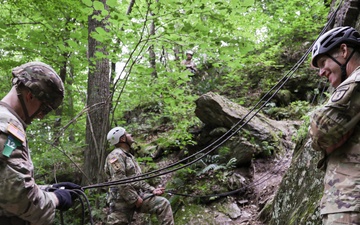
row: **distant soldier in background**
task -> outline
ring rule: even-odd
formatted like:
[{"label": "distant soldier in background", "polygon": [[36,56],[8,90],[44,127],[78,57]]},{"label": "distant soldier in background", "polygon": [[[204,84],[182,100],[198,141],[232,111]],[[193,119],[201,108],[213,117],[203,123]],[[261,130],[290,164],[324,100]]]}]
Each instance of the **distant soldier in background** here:
[{"label": "distant soldier in background", "polygon": [[[52,192],[45,191],[45,187],[41,187],[36,184],[34,178],[34,169],[30,154],[29,145],[25,131],[27,126],[36,118],[41,119],[51,111],[57,109],[62,102],[64,97],[64,86],[62,81],[55,71],[47,64],[39,62],[30,62],[17,67],[12,70],[13,79],[12,81],[13,87],[0,102],[0,225],[48,225],[52,224],[55,216],[55,208],[63,210],[69,209],[72,205],[73,201],[73,197],[68,189],[81,188],[80,186],[69,182],[52,185]],[[58,189],[63,186],[66,189]]]},{"label": "distant soldier in background", "polygon": [[312,52],[312,58],[311,62],[312,66],[319,69],[319,75],[328,79],[331,85],[335,90],[327,103],[323,106],[314,111],[311,117],[310,134],[313,149],[323,152],[324,157],[319,162],[318,167],[325,170],[323,197],[320,204],[320,212],[322,216],[324,225],[356,224],[360,224],[360,110],[360,33],[351,27],[336,27],[319,37],[314,46]]},{"label": "distant soldier in background", "polygon": [[[109,204],[110,210],[108,215],[106,224],[111,225],[123,225],[130,224],[133,218],[134,212],[156,214],[159,222],[163,225],[172,225],[174,224],[171,206],[167,199],[158,195],[164,194],[164,188],[156,188],[143,181],[131,182],[133,183],[122,184],[109,188],[107,203]],[[115,146],[116,148],[107,156],[105,164],[105,171],[110,181],[114,181],[134,176],[141,175],[141,170],[133,155],[130,152],[131,146],[134,142],[134,140],[130,134],[126,132],[124,128],[120,127],[115,127],[108,132],[107,139],[110,144]]]},{"label": "distant soldier in background", "polygon": [[181,64],[185,66],[185,69],[189,70],[193,74],[198,72],[197,67],[196,69],[196,64],[192,61],[193,53],[193,51],[189,50],[187,51],[186,52],[186,59],[181,62]]}]

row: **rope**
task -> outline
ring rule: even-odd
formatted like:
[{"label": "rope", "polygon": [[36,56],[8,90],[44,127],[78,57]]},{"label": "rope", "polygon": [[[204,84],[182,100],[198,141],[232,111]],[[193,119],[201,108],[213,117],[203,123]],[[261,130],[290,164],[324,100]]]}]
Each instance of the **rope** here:
[{"label": "rope", "polygon": [[[163,168],[159,169],[136,176],[124,178],[119,180],[101,183],[85,186],[82,188],[87,189],[104,187],[122,184],[130,183],[148,179],[171,173],[186,167],[200,160],[212,152],[232,137],[242,128],[254,117],[258,114],[260,110],[266,106],[267,104],[279,91],[288,81],[299,67],[305,60],[312,48],[316,41],[316,39],[309,48],[296,64],[281,78],[279,82],[275,85],[253,106],[249,112],[234,125],[224,134],[212,143],[196,153]],[[335,13],[334,12],[331,19],[323,29],[319,36],[320,37],[328,28],[335,15],[341,4],[340,3]],[[179,165],[184,162],[202,153],[204,154],[197,158],[183,165],[167,171],[166,170]],[[211,149],[205,153],[204,152],[208,149]],[[256,111],[255,109],[260,105],[260,106]],[[260,103],[264,101],[263,105]],[[274,91],[271,95],[269,94]]]},{"label": "rope", "polygon": [[[132,177],[125,178],[115,181],[106,182],[82,187],[85,189],[109,186],[130,183],[152,178],[167,174],[178,170],[186,167],[200,160],[215,150],[224,143],[232,137],[252,119],[278,92],[285,84],[300,65],[303,62],[310,51],[311,47],[307,52],[295,66],[282,78],[280,82],[268,91],[257,103],[249,112],[230,129],[224,134],[219,138],[209,145],[196,153],[166,167],[136,176]],[[191,158],[204,152],[211,147],[209,151],[202,155],[198,158],[183,165],[174,169],[164,172],[150,176],[148,175],[160,172],[169,168],[174,167],[186,161]],[[254,114],[241,125],[240,124],[252,113],[253,113],[256,108],[279,84],[284,79],[284,83],[279,86],[276,90],[261,106],[258,110],[256,110]],[[235,128],[240,125],[238,129]],[[292,71],[292,74],[289,73]],[[290,76],[287,75],[290,74]]]},{"label": "rope", "polygon": [[[76,197],[72,200],[74,201],[79,200],[81,207],[82,213],[81,224],[84,225],[85,225],[85,221],[86,215],[85,217],[86,207],[89,214],[89,223],[92,225],[94,225],[93,217],[92,216],[90,203],[87,197],[82,188],[78,189],[65,189],[70,192],[72,197],[74,196]],[[66,211],[60,210],[60,221],[61,225],[65,225],[63,213]],[[45,190],[51,193],[59,188],[52,187],[50,187]],[[85,207],[84,201],[86,202],[86,206]]]}]

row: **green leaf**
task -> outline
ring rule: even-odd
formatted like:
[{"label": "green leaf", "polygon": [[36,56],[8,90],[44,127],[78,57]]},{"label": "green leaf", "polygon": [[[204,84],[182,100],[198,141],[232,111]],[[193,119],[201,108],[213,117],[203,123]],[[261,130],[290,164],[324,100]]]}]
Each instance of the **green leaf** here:
[{"label": "green leaf", "polygon": [[108,6],[114,8],[116,5],[117,7],[117,2],[119,1],[116,0],[107,0],[106,3]]},{"label": "green leaf", "polygon": [[105,9],[104,6],[104,4],[102,2],[98,1],[94,1],[93,4],[95,10],[97,10],[101,11]]},{"label": "green leaf", "polygon": [[67,42],[71,48],[76,49],[78,49],[79,46],[78,45],[76,42],[70,39],[70,40],[67,41]]},{"label": "green leaf", "polygon": [[89,7],[92,6],[92,0],[82,0],[82,1],[85,5]]},{"label": "green leaf", "polygon": [[82,8],[80,9],[83,14],[86,15],[92,15],[94,10],[92,7],[84,7],[86,8]]}]

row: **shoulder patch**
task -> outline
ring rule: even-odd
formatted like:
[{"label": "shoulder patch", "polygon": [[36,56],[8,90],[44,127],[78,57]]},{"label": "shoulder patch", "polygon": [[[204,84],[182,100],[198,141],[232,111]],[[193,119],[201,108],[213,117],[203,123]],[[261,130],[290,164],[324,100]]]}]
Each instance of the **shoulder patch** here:
[{"label": "shoulder patch", "polygon": [[340,87],[338,87],[340,88],[336,90],[332,96],[331,99],[332,102],[336,102],[342,99],[346,93],[349,89],[349,85],[344,85]]},{"label": "shoulder patch", "polygon": [[26,137],[25,133],[13,124],[11,123],[9,123],[7,129],[7,131],[11,134],[16,138],[22,142],[20,143],[24,143],[26,138]]},{"label": "shoulder patch", "polygon": [[10,156],[12,153],[17,147],[22,145],[22,144],[19,140],[15,138],[11,135],[9,135],[3,150],[2,154],[7,157],[11,157]]}]

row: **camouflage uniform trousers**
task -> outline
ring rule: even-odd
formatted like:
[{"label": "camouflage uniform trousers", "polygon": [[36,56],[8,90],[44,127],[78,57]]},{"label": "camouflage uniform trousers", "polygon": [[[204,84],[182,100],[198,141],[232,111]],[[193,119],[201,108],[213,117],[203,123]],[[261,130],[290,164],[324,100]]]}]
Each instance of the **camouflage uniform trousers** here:
[{"label": "camouflage uniform trousers", "polygon": [[150,194],[145,194],[143,198],[145,199],[142,204],[140,208],[137,209],[133,206],[126,205],[121,203],[115,203],[113,207],[111,207],[111,211],[107,218],[107,225],[124,225],[131,224],[131,222],[134,212],[144,213],[155,214],[158,220],[161,225],[174,225],[173,216],[171,206],[169,202],[166,198],[159,196],[154,196]]},{"label": "camouflage uniform trousers", "polygon": [[323,220],[323,225],[360,225],[360,213],[356,212],[352,212],[346,213],[344,212],[342,213],[324,214],[323,217],[322,222]]}]

